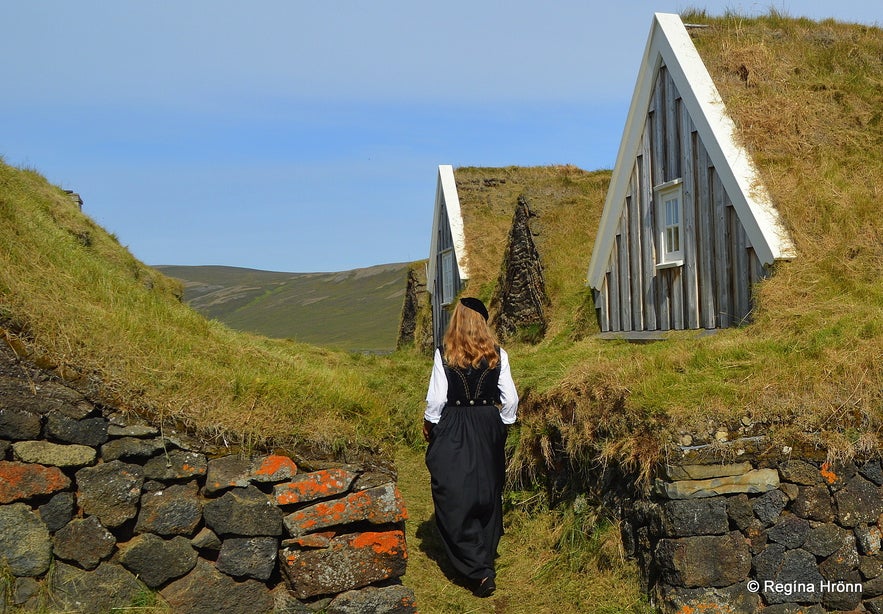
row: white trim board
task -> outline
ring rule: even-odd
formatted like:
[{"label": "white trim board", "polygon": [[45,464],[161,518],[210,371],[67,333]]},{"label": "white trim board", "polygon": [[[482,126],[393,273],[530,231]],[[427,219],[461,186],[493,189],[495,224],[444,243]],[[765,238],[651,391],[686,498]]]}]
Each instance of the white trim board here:
[{"label": "white trim board", "polygon": [[442,205],[446,208],[458,269],[458,273],[461,280],[468,280],[468,273],[464,231],[459,199],[452,165],[438,165],[438,178],[434,209],[431,242],[427,273],[427,287],[430,289],[434,288],[437,273],[436,268],[436,257],[438,249],[438,236]]}]

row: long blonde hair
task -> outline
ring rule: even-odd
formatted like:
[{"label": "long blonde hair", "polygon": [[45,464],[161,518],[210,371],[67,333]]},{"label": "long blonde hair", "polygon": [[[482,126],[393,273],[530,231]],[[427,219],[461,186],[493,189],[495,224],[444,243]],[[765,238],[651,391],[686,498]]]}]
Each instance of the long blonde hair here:
[{"label": "long blonde hair", "polygon": [[496,340],[493,333],[482,315],[476,311],[458,302],[455,307],[444,337],[444,355],[446,362],[450,365],[464,368],[470,366],[478,368],[484,360],[489,368],[497,367],[499,360]]}]

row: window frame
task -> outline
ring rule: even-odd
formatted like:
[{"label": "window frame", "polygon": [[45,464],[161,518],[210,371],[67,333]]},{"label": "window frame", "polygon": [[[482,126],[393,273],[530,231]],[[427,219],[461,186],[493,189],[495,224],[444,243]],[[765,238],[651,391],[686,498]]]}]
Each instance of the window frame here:
[{"label": "window frame", "polygon": [[[683,181],[680,177],[654,187],[654,196],[657,212],[658,243],[656,268],[666,268],[682,266],[684,262],[683,186]],[[674,199],[676,203],[676,219],[673,224],[668,215],[669,211],[668,206]],[[677,249],[671,249],[673,234],[677,242]]]}]

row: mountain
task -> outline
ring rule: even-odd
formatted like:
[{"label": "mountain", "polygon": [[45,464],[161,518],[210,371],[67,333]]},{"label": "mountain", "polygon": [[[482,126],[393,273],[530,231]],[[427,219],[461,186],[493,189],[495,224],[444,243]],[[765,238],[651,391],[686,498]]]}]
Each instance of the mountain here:
[{"label": "mountain", "polygon": [[354,351],[385,352],[395,348],[405,289],[408,263],[393,263],[339,272],[307,273],[276,272],[225,266],[185,266],[165,265],[153,267],[166,275],[180,280],[184,287],[184,300],[194,309],[209,318],[218,320],[232,328],[275,338],[289,338],[312,344]]}]

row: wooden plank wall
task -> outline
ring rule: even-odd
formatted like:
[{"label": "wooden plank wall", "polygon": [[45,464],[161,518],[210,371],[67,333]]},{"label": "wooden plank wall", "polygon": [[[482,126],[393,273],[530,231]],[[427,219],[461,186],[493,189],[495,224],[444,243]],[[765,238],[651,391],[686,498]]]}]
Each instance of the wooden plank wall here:
[{"label": "wooden plank wall", "polygon": [[[689,116],[664,65],[659,72],[645,124],[641,148],[636,155],[606,278],[594,295],[602,331],[627,331],[718,328],[740,325],[749,317],[752,309],[751,287],[769,274],[757,257]],[[653,186],[679,178],[683,180],[683,235],[684,263],[679,267],[656,269],[657,222]]]}]

